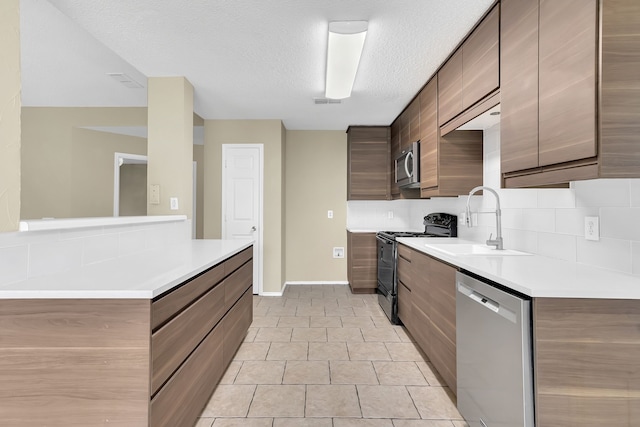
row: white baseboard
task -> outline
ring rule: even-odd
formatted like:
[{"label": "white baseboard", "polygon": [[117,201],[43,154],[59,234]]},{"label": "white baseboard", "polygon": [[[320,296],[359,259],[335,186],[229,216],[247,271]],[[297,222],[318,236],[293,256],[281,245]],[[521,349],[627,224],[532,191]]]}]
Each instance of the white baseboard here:
[{"label": "white baseboard", "polygon": [[281,297],[283,294],[283,292],[263,292],[258,295],[262,296],[277,297]]}]

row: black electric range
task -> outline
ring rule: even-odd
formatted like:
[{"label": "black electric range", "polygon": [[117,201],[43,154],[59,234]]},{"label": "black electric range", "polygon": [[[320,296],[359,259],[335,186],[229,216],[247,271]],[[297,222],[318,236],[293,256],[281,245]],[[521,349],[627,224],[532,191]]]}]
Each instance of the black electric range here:
[{"label": "black electric range", "polygon": [[425,228],[424,232],[388,231],[381,231],[376,234],[378,255],[377,262],[377,292],[380,305],[392,324],[400,324],[397,314],[397,238],[408,237],[457,237],[457,216],[445,213],[431,213],[424,217],[424,223]]}]

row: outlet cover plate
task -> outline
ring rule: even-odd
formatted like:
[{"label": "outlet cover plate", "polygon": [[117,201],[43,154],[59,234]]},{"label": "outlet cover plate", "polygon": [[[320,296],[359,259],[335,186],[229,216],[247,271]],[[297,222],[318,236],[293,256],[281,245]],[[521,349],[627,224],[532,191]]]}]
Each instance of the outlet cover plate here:
[{"label": "outlet cover plate", "polygon": [[588,215],[585,219],[585,240],[599,241],[599,217],[588,217]]},{"label": "outlet cover plate", "polygon": [[344,247],[333,247],[333,258],[344,258]]}]

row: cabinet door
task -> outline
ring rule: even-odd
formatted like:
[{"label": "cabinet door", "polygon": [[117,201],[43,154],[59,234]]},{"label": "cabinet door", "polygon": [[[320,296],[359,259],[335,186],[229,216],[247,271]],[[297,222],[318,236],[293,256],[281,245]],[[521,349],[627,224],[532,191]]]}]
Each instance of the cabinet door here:
[{"label": "cabinet door", "polygon": [[348,275],[350,277],[349,284],[353,293],[375,293],[377,288],[377,261],[376,238],[375,233],[349,233],[348,244],[348,254],[350,271]]},{"label": "cabinet door", "polygon": [[538,1],[501,0],[500,91],[501,103],[500,128],[501,172],[505,173],[538,167]]},{"label": "cabinet door", "polygon": [[596,139],[596,80],[598,0],[540,0],[539,26],[539,162],[541,166],[593,157],[597,154]]},{"label": "cabinet door", "polygon": [[464,43],[462,48],[463,54],[463,89],[462,110],[465,110],[499,87],[499,4],[493,9],[478,26]]},{"label": "cabinet door", "polygon": [[419,97],[416,97],[409,105],[407,109],[409,124],[409,140],[407,144],[404,144],[404,147],[408,147],[408,145],[420,139],[420,108]]},{"label": "cabinet door", "polygon": [[391,144],[390,167],[390,191],[392,199],[396,199],[400,197],[401,191],[399,187],[395,181],[395,159],[400,155],[401,149],[401,120],[399,116],[391,125],[391,139],[390,146]]},{"label": "cabinet door", "polygon": [[389,127],[351,127],[348,131],[348,200],[389,200],[389,169],[390,165],[389,158]]},{"label": "cabinet door", "polygon": [[455,268],[429,257],[429,290],[430,310],[429,314],[432,324],[431,339],[432,339],[429,357],[435,367],[452,390],[456,392],[457,377],[456,372],[456,289]]},{"label": "cabinet door", "polygon": [[438,186],[438,141],[439,129],[437,121],[437,76],[435,76],[424,88],[419,95],[420,109],[420,171],[421,189]]},{"label": "cabinet door", "polygon": [[442,67],[438,73],[438,121],[439,125],[443,125],[457,115],[462,111],[462,51],[460,48]]}]

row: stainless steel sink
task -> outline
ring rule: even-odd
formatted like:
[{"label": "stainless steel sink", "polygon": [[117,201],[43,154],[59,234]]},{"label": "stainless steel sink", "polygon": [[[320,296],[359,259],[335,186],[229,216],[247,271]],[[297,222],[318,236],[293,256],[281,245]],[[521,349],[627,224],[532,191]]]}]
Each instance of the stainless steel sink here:
[{"label": "stainless steel sink", "polygon": [[479,256],[523,256],[532,255],[529,253],[507,249],[499,250],[494,247],[481,244],[465,244],[461,243],[457,244],[430,244],[425,244],[426,247],[439,251],[452,256],[468,256],[472,255]]}]

